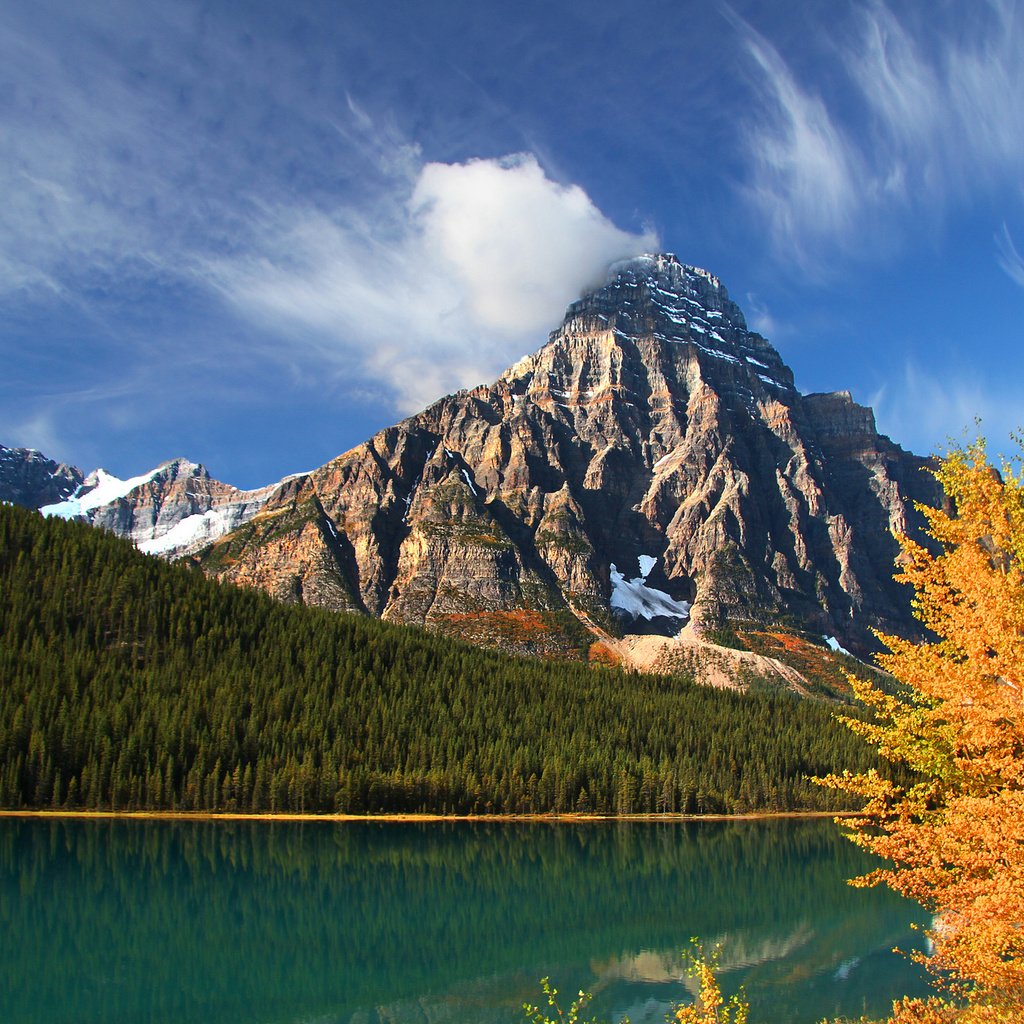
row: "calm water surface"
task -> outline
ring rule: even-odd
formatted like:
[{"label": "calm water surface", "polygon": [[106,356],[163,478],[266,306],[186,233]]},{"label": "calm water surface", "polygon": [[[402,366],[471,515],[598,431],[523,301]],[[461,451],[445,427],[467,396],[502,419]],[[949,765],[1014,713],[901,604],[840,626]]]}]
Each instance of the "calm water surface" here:
[{"label": "calm water surface", "polygon": [[722,981],[727,992],[745,984],[754,1024],[810,1024],[826,1016],[885,1012],[893,996],[926,990],[919,971],[889,950],[913,946],[918,909],[886,892],[854,890],[843,881],[870,865],[866,857],[841,838],[832,822],[512,824],[270,823],[0,820],[0,1019],[7,1024],[127,1024],[133,1022],[376,1024],[522,1021],[521,1003],[539,1000],[538,979],[547,974],[561,991],[592,990],[598,1015],[659,1023],[671,1003],[690,999],[680,954],[693,935],[722,946]]}]

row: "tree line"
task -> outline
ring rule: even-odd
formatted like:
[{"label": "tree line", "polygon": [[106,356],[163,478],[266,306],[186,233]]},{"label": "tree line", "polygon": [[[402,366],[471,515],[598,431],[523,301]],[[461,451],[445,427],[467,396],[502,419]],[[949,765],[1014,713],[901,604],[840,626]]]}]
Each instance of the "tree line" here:
[{"label": "tree line", "polygon": [[4,505],[0,520],[0,807],[261,812],[635,813],[834,809],[851,805],[850,795],[813,786],[809,777],[878,766],[865,741],[834,723],[830,706],[777,691],[744,694],[706,689],[684,674],[665,677],[499,655],[410,628],[361,617],[277,603],[263,594],[211,581],[195,568],[142,555],[127,542],[97,530]]}]

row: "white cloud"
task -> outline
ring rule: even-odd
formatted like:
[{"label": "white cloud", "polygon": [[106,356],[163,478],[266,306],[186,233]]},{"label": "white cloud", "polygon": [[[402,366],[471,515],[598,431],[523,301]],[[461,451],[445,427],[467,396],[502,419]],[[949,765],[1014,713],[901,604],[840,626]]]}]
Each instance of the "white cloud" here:
[{"label": "white cloud", "polygon": [[427,251],[439,253],[449,265],[467,299],[473,319],[482,327],[515,337],[551,328],[569,300],[599,279],[612,261],[656,246],[657,240],[649,234],[638,236],[624,233],[608,221],[579,186],[561,186],[547,178],[533,155],[520,155],[502,160],[477,160],[455,165],[436,163],[425,165],[413,193],[411,209]]},{"label": "white cloud", "polygon": [[252,317],[271,320],[278,331],[303,328],[307,345],[328,362],[352,368],[394,395],[402,411],[413,411],[448,391],[486,381],[522,354],[539,346],[580,290],[601,279],[610,262],[657,246],[656,236],[623,232],[604,217],[581,188],[552,182],[531,154],[456,164],[431,163],[423,166],[409,195],[397,186],[377,203],[372,221],[345,209],[330,217],[318,211],[277,211],[263,226],[258,252],[239,259],[210,261],[205,270],[221,290]]}]

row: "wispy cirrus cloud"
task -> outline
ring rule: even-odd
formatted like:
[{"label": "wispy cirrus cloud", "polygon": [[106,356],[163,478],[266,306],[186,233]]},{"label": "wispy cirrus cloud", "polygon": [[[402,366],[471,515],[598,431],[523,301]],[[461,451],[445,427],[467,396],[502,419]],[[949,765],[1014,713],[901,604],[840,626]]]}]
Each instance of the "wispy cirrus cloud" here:
[{"label": "wispy cirrus cloud", "polygon": [[[326,71],[268,31],[254,42],[240,34],[231,19],[201,19],[186,5],[136,7],[115,0],[109,12],[65,11],[63,31],[41,14],[0,24],[0,85],[13,97],[1,126],[0,293],[37,309],[59,303],[85,317],[123,351],[109,356],[118,373],[165,362],[146,348],[160,318],[206,302],[211,322],[219,299],[223,341],[209,328],[199,338],[175,319],[175,366],[237,364],[243,335],[246,357],[285,367],[292,378],[332,383],[340,393],[359,393],[411,410],[453,388],[483,381],[542,340],[580,289],[600,276],[609,262],[657,244],[653,232],[623,232],[605,217],[580,187],[551,180],[534,155],[429,163],[387,109],[373,108],[338,71]],[[88,404],[90,389],[67,388],[65,403]],[[148,322],[133,332],[129,323],[144,295]]]},{"label": "wispy cirrus cloud", "polygon": [[996,236],[997,257],[999,264],[1006,274],[1017,284],[1024,288],[1024,260],[1017,249],[1007,226],[1004,222]]},{"label": "wispy cirrus cloud", "polygon": [[1013,3],[994,0],[964,8],[918,10],[912,23],[882,2],[868,3],[854,13],[852,24],[840,18],[835,36],[819,41],[818,59],[831,73],[801,76],[775,45],[730,10],[729,14],[749,57],[754,80],[756,114],[747,121],[746,149],[748,198],[770,228],[776,247],[811,268],[825,251],[872,252],[891,243],[900,229],[896,215],[910,211],[936,218],[948,205],[969,202],[979,191],[1017,180],[1024,174],[1024,107],[1018,101],[1024,87],[1024,22]]},{"label": "wispy cirrus cloud", "polygon": [[949,441],[973,435],[980,429],[994,440],[1005,439],[1021,429],[1024,419],[1016,389],[998,389],[982,374],[968,366],[960,366],[955,373],[937,371],[923,365],[917,359],[908,359],[868,400],[875,411],[879,429],[915,451],[924,453],[941,451]]},{"label": "wispy cirrus cloud", "polygon": [[762,88],[760,117],[750,126],[747,143],[750,171],[747,196],[766,220],[776,245],[803,249],[802,239],[810,234],[836,236],[848,231],[858,206],[856,183],[863,173],[856,151],[822,99],[802,87],[772,42],[730,11],[731,19],[738,28],[759,75]]}]

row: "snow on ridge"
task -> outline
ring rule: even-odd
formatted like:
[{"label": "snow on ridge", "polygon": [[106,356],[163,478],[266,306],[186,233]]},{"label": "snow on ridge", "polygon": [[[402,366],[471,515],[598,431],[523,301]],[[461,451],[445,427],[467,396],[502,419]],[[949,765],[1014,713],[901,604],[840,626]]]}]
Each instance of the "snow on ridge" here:
[{"label": "snow on ridge", "polygon": [[55,516],[67,519],[80,518],[88,512],[103,505],[109,504],[125,496],[138,487],[153,480],[163,467],[161,465],[145,474],[124,480],[119,479],[101,468],[91,473],[71,497],[63,501],[42,507],[39,511],[45,516]]}]

